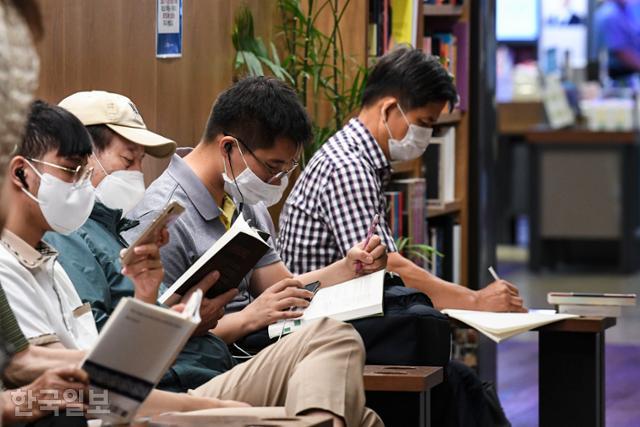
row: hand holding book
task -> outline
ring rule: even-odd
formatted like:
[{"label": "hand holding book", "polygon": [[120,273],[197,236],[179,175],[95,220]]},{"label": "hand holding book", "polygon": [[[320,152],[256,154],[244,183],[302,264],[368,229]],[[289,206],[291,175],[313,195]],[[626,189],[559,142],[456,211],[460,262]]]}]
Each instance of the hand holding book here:
[{"label": "hand holding book", "polygon": [[[164,278],[164,271],[160,257],[160,248],[168,243],[169,237],[167,228],[163,227],[156,234],[153,240],[131,248],[121,250],[122,267],[121,274],[125,275],[133,282],[135,290],[135,297],[144,302],[153,304],[157,300],[159,288]],[[126,257],[122,256],[127,253]]]},{"label": "hand holding book", "polygon": [[303,311],[299,310],[291,310],[292,307],[306,308],[315,294],[305,289],[300,281],[295,279],[285,279],[268,288],[257,298],[252,303],[246,307],[244,311],[248,311],[246,318],[251,320],[252,324],[250,325],[249,330],[258,330],[263,328],[280,320],[293,319],[303,316]]},{"label": "hand holding book", "polygon": [[[207,334],[210,329],[214,329],[220,319],[224,314],[224,307],[237,295],[238,291],[234,288],[214,298],[203,297],[200,306],[200,313],[201,321],[192,335],[199,336]],[[185,305],[190,300],[192,295],[199,289],[205,296],[210,288],[215,285],[220,276],[219,272],[213,271],[204,277],[197,285],[192,288],[182,297],[175,293],[167,302],[174,311],[182,312]]]}]

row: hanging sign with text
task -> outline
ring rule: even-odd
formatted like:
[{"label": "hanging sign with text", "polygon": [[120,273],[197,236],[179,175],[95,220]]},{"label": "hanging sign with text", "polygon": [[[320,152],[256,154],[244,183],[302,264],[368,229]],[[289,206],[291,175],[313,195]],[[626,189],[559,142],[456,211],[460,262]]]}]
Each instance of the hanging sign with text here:
[{"label": "hanging sign with text", "polygon": [[156,46],[156,57],[161,58],[172,58],[181,57],[182,53],[182,0],[157,0],[157,23]]}]

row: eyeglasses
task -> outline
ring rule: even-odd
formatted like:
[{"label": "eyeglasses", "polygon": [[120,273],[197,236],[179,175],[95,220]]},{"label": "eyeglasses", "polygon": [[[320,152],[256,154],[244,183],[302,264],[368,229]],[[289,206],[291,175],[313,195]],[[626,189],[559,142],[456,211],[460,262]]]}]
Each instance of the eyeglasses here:
[{"label": "eyeglasses", "polygon": [[[237,141],[261,164],[270,175],[271,177],[268,182],[269,183],[279,180],[283,179],[285,176],[289,176],[299,165],[298,161],[293,160],[291,167],[281,170],[276,170],[270,166],[258,157],[255,154],[242,140],[233,135],[226,133],[222,133],[226,136],[234,138]],[[239,147],[241,155],[244,157],[244,155]]]},{"label": "eyeglasses", "polygon": [[58,169],[72,174],[73,178],[73,183],[77,186],[79,186],[91,178],[93,172],[93,168],[88,166],[87,164],[83,165],[79,165],[75,168],[70,168],[56,164],[32,158],[27,158],[28,161],[40,164]]}]

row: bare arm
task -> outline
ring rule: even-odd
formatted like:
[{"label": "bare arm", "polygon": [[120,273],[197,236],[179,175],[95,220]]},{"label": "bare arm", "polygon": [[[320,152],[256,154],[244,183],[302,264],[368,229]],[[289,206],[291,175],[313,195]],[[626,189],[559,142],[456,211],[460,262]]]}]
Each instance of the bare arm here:
[{"label": "bare arm", "polygon": [[[221,319],[213,332],[227,343],[232,343],[252,332],[259,330],[279,320],[300,317],[303,313],[299,311],[289,311],[289,307],[306,307],[313,295],[300,287],[319,280],[323,287],[331,286],[354,278],[359,275],[372,273],[385,267],[387,260],[386,248],[381,242],[379,236],[372,236],[365,249],[364,241],[349,250],[346,257],[326,267],[297,276],[293,281],[292,275],[283,262],[277,262],[255,270],[252,276],[251,285],[253,293],[258,296],[252,303],[239,312],[226,315]],[[361,270],[355,267],[361,262]]]},{"label": "bare arm", "polygon": [[490,311],[524,311],[523,302],[519,295],[518,289],[513,285],[505,281],[496,281],[478,291],[471,290],[467,288],[441,279],[433,275],[396,252],[388,254],[388,270],[398,273],[403,280],[406,286],[419,290],[429,296],[438,310],[449,308]]},{"label": "bare arm", "polygon": [[71,366],[79,366],[86,353],[80,350],[72,350],[64,348],[60,343],[55,343],[47,346],[37,346],[31,345],[25,350],[14,355],[5,371],[5,377],[10,384],[17,386],[21,386],[33,382],[47,370],[51,368],[55,368]]}]

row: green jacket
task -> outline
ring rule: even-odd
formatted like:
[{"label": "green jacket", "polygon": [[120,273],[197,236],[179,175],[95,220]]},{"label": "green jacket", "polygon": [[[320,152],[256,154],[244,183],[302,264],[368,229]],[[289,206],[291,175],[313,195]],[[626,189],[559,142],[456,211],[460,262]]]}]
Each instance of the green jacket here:
[{"label": "green jacket", "polygon": [[[127,245],[120,233],[137,225],[137,222],[122,218],[122,211],[111,209],[96,201],[89,219],[80,229],[68,236],[51,232],[46,234],[44,240],[58,250],[59,254],[58,260],[73,283],[82,301],[90,303],[99,330],[103,327],[122,297],[134,297],[134,286],[130,279],[120,274],[121,268],[119,253]],[[170,391],[184,391],[195,388],[217,375],[225,372],[233,367],[235,363],[225,343],[214,335],[210,334],[202,337],[191,337],[173,365],[160,382],[158,388]]]}]

